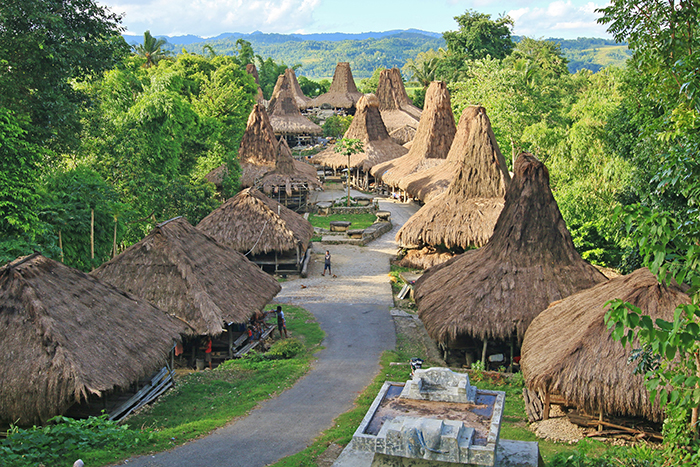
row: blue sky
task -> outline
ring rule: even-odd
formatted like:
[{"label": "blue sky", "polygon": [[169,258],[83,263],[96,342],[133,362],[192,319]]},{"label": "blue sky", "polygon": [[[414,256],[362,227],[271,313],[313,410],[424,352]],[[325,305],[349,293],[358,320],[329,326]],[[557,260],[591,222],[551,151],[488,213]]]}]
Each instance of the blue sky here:
[{"label": "blue sky", "polygon": [[595,23],[598,16],[593,10],[606,5],[607,1],[565,0],[548,1],[516,0],[350,0],[101,0],[101,4],[108,6],[114,12],[124,14],[123,24],[127,27],[127,34],[142,35],[146,29],[154,35],[178,35],[191,34],[208,37],[227,32],[249,33],[257,30],[268,33],[300,33],[345,32],[352,33],[412,28],[438,32],[458,29],[453,18],[470,9],[497,17],[501,14],[507,14],[516,21],[513,34],[541,38],[609,37],[604,27]]}]

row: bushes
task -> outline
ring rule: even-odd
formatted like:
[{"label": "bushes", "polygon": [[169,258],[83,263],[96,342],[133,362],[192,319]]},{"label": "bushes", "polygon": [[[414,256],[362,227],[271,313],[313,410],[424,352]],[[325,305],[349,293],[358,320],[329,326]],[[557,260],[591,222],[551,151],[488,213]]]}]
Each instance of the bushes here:
[{"label": "bushes", "polygon": [[293,339],[285,339],[274,343],[265,355],[271,359],[287,359],[292,358],[301,353],[304,352],[305,348],[303,344],[299,340],[291,338]]}]

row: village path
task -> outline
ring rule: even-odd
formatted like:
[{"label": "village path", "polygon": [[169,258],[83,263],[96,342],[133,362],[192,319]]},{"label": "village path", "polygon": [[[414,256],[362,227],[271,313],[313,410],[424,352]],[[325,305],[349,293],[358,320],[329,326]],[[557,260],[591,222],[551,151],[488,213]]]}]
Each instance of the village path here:
[{"label": "village path", "polygon": [[[391,211],[393,230],[366,246],[317,244],[310,262],[308,277],[288,280],[282,284],[283,289],[275,300],[301,306],[313,313],[326,335],[316,361],[309,373],[288,390],[261,404],[247,416],[215,431],[208,436],[163,453],[130,459],[123,463],[130,466],[160,467],[265,466],[304,449],[341,414],[351,409],[356,396],[373,380],[379,368],[379,358],[382,352],[395,347],[395,329],[389,311],[393,303],[388,275],[390,258],[396,254],[395,233],[419,207],[413,203],[400,203],[389,200],[379,200],[380,209]],[[331,250],[332,269],[337,278],[322,275],[325,249]],[[318,201],[342,196],[338,191],[318,192]]]}]

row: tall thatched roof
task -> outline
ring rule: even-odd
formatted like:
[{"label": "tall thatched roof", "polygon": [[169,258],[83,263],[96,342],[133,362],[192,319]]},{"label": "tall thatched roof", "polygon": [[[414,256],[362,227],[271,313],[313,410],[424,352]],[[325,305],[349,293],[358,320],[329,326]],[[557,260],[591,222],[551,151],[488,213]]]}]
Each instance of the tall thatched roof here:
[{"label": "tall thatched roof", "polygon": [[26,425],[43,422],[61,413],[90,394],[98,395],[116,388],[126,387],[165,364],[168,353],[184,328],[184,324],[170,317],[146,301],[123,292],[86,274],[40,255],[36,254],[15,261],[0,268],[0,390],[0,420]]},{"label": "tall thatched roof", "polygon": [[294,135],[320,135],[324,132],[320,126],[312,122],[301,114],[298,107],[305,104],[302,98],[307,99],[302,93],[293,70],[287,69],[284,74],[279,76],[274,89],[272,97],[268,106],[268,111],[270,115],[270,122],[275,134]]},{"label": "tall thatched roof", "polygon": [[551,303],[606,280],[602,273],[581,258],[575,249],[570,235],[549,187],[549,174],[545,166],[532,155],[523,152],[515,162],[515,175],[506,191],[505,204],[488,244],[476,250],[470,250],[428,270],[417,282],[415,294],[420,317],[431,337],[440,342],[449,343],[468,335],[481,339],[509,340],[515,333],[520,341],[531,321]]},{"label": "tall thatched roof", "polygon": [[675,309],[678,305],[691,303],[691,299],[676,286],[661,285],[648,269],[643,268],[625,276],[621,276],[577,293],[551,305],[533,320],[525,335],[522,347],[522,370],[528,387],[562,395],[569,401],[591,413],[599,413],[602,408],[605,413],[632,416],[640,416],[659,421],[663,420],[663,412],[657,404],[653,404],[643,383],[643,375],[633,375],[635,365],[626,363],[631,349],[613,340],[604,322],[607,301],[618,298],[639,307],[642,313],[652,317],[672,321]]},{"label": "tall thatched roof", "polygon": [[[409,152],[390,138],[380,115],[377,97],[373,94],[368,94],[359,99],[357,110],[352,122],[345,134],[344,138],[360,139],[363,143],[363,151],[350,157],[350,167],[359,168],[364,171],[368,171],[376,164],[397,158]],[[348,167],[348,157],[335,151],[334,145],[313,157],[313,161],[336,169]]]},{"label": "tall thatched roof", "polygon": [[264,195],[253,187],[241,191],[207,216],[198,224],[197,228],[221,243],[241,252],[256,255],[274,252],[283,253],[293,251],[298,247],[304,252],[313,235],[313,226],[300,215]]},{"label": "tall thatched roof", "polygon": [[400,245],[418,247],[444,245],[447,249],[477,247],[483,246],[490,238],[497,220],[503,207],[506,188],[510,178],[506,162],[499,150],[487,116],[483,107],[468,107],[463,113],[457,133],[447,160],[438,168],[445,168],[443,172],[436,173],[432,168],[420,173],[432,172],[433,180],[452,179],[447,191],[426,204],[404,224],[397,234],[396,239]]},{"label": "tall thatched roof", "polygon": [[255,104],[249,116],[238,154],[242,173],[240,181],[242,187],[252,187],[256,179],[269,171],[274,169],[278,151],[278,143],[266,111],[262,105]]},{"label": "tall thatched roof", "polygon": [[255,181],[255,187],[267,194],[272,193],[283,188],[289,197],[293,192],[302,189],[308,189],[313,190],[321,186],[316,169],[306,162],[295,160],[292,155],[291,151],[284,137],[279,139],[278,148],[278,152],[275,169],[266,173],[262,177]]},{"label": "tall thatched roof", "polygon": [[276,281],[237,251],[218,243],[211,237],[190,225],[184,218],[180,217],[160,224],[143,239],[91,273],[96,277],[141,297],[162,309],[179,317],[192,326],[197,334],[217,335],[223,332],[225,323],[245,323],[251,314],[265,306],[281,289]]},{"label": "tall thatched roof", "polygon": [[452,113],[449,94],[445,82],[435,81],[429,87],[426,93],[425,105],[417,131],[411,147],[405,156],[374,166],[371,171],[372,175],[380,179],[386,184],[394,187],[398,186],[401,179],[413,173],[422,171],[443,163],[449,151],[456,132],[454,117]]},{"label": "tall thatched roof", "polygon": [[327,104],[334,108],[338,108],[349,109],[354,108],[362,95],[358,90],[355,84],[350,67],[349,62],[341,62],[337,64],[332,82],[328,92],[312,99],[307,103],[307,108],[314,107],[319,107],[324,104]]},{"label": "tall thatched roof", "polygon": [[388,132],[391,133],[405,126],[417,128],[420,120],[422,111],[417,107],[413,105],[406,92],[403,82],[400,70],[396,68],[381,70],[376,95],[379,101],[379,109]]},{"label": "tall thatched roof", "polygon": [[247,73],[252,75],[255,79],[255,83],[258,85],[258,89],[257,94],[255,99],[257,103],[262,104],[264,100],[263,92],[260,86],[259,75],[256,66],[253,64],[247,64],[246,69]]}]

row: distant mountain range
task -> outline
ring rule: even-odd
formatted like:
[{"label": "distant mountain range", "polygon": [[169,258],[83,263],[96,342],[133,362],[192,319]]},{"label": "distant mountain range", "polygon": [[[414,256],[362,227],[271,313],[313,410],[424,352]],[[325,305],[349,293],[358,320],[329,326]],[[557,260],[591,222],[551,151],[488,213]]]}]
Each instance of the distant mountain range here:
[{"label": "distant mountain range", "polygon": [[[418,53],[446,46],[441,33],[430,32],[414,29],[359,33],[283,34],[255,32],[249,34],[237,33],[224,33],[215,37],[205,38],[193,35],[173,36],[156,36],[167,41],[165,48],[177,53],[184,49],[193,53],[203,53],[203,45],[209,45],[218,54],[233,54],[236,50],[236,40],[243,39],[250,42],[256,54],[264,58],[270,57],[277,63],[282,63],[292,66],[297,64],[302,65],[296,73],[312,79],[331,78],[338,62],[350,62],[355,79],[368,78],[376,68],[402,67],[409,58],[415,58]],[[631,54],[626,45],[605,39],[593,38],[579,38],[575,40],[555,39],[546,39],[558,42],[569,62],[569,70],[573,73],[583,68],[595,71],[610,65],[623,65]],[[143,43],[143,36],[124,35],[127,42],[133,45]],[[516,42],[520,40],[520,36],[513,36]]]}]

